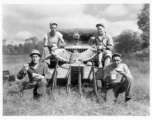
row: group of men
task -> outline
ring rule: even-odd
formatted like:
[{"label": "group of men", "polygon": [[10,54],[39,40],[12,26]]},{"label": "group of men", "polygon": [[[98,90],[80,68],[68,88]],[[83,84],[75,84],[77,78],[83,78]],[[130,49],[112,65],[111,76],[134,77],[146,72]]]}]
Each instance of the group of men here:
[{"label": "group of men", "polygon": [[[89,39],[89,44],[93,43],[97,46],[98,54],[98,66],[99,68],[104,70],[104,77],[102,81],[104,82],[109,81],[111,85],[117,82],[122,83],[118,85],[120,86],[115,87],[115,90],[117,94],[116,98],[117,98],[119,94],[119,90],[123,87],[125,87],[125,100],[126,102],[130,100],[131,99],[131,95],[133,82],[133,78],[126,64],[122,63],[121,64],[122,58],[122,56],[118,53],[116,53],[112,55],[112,50],[114,46],[112,38],[105,30],[105,26],[101,23],[96,25],[97,31],[97,33]],[[26,74],[28,74],[29,78],[29,82],[34,83],[33,96],[37,98],[40,95],[46,95],[48,80],[51,79],[51,73],[48,66],[51,64],[49,59],[44,59],[48,56],[50,56],[52,51],[59,48],[61,46],[65,46],[66,44],[63,38],[63,35],[58,31],[57,30],[58,24],[56,23],[50,23],[50,27],[51,31],[46,34],[45,33],[44,42],[44,49],[42,55],[42,57],[38,50],[33,50],[31,54],[30,55],[31,59],[31,63],[25,64],[22,69],[21,69],[17,75],[18,79],[23,79]],[[104,66],[102,64],[102,59],[105,59]]]}]

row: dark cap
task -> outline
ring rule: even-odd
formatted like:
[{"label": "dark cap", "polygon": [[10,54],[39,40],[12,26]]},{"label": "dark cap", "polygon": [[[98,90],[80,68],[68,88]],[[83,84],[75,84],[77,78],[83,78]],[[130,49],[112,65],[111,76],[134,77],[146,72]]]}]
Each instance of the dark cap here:
[{"label": "dark cap", "polygon": [[54,25],[58,26],[58,24],[56,23],[51,22],[50,24],[51,25],[49,26]]},{"label": "dark cap", "polygon": [[97,26],[95,27],[101,26],[105,28],[105,27],[103,23],[99,23],[95,25]]},{"label": "dark cap", "polygon": [[40,56],[41,58],[41,55],[39,51],[40,50],[33,49],[30,55],[29,54],[30,58],[33,54],[36,54]]},{"label": "dark cap", "polygon": [[114,53],[112,56],[112,60],[114,57],[118,57],[122,58],[122,55],[118,53]]}]

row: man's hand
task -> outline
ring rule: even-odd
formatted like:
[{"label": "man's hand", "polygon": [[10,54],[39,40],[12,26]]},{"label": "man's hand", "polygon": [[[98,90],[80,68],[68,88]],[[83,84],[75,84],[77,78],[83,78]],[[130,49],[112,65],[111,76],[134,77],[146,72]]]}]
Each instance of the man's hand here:
[{"label": "man's hand", "polygon": [[52,47],[52,49],[50,50],[54,51],[58,49],[58,47]]},{"label": "man's hand", "polygon": [[57,45],[52,45],[48,47],[50,51],[56,51],[54,50],[58,49]]},{"label": "man's hand", "polygon": [[24,64],[22,68],[24,70],[28,70],[29,68],[29,64]]},{"label": "man's hand", "polygon": [[104,47],[102,46],[97,46],[98,51],[104,51]]},{"label": "man's hand", "polygon": [[90,48],[93,52],[97,52],[97,47],[94,45]]},{"label": "man's hand", "polygon": [[105,74],[104,77],[103,81],[106,82],[110,80],[110,74]]},{"label": "man's hand", "polygon": [[126,76],[126,73],[125,72],[116,70],[118,73],[124,76]]},{"label": "man's hand", "polygon": [[66,43],[64,41],[61,45],[64,47],[65,45],[66,47]]},{"label": "man's hand", "polygon": [[112,50],[113,47],[111,46],[106,46],[106,50]]},{"label": "man's hand", "polygon": [[36,74],[34,73],[33,77],[36,79],[44,79],[44,76],[40,75],[41,74]]}]

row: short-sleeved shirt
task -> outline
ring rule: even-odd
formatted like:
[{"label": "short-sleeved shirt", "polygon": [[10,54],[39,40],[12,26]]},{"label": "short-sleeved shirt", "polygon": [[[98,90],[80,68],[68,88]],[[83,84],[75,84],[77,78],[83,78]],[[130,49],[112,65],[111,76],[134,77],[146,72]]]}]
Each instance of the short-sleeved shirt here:
[{"label": "short-sleeved shirt", "polygon": [[[20,79],[24,78],[26,74],[28,74],[29,80],[32,81],[34,80],[32,76],[33,73],[35,73],[45,76],[47,76],[51,74],[49,71],[48,65],[46,63],[42,62],[39,63],[36,69],[34,69],[32,61],[30,64],[29,62],[29,69],[27,71],[22,69],[22,70],[19,71],[17,75],[18,79]],[[51,78],[47,78],[45,79],[49,79]]]},{"label": "short-sleeved shirt", "polygon": [[129,69],[126,64],[122,63],[119,64],[121,65],[117,68],[115,68],[114,69],[113,64],[110,64],[106,66],[104,72],[104,76],[110,75],[108,76],[113,75],[117,76],[116,77],[116,79],[114,80],[111,79],[111,82],[121,82],[123,76],[116,71],[115,69],[119,69],[119,70],[124,72],[128,75],[126,76],[133,78],[131,73]]},{"label": "short-sleeved shirt", "polygon": [[94,37],[95,37],[95,42],[97,46],[103,46],[103,48],[107,48],[106,47],[110,50],[112,50],[114,45],[113,46],[113,41],[112,37],[108,34],[106,33],[102,36],[97,33],[96,33]]},{"label": "short-sleeved shirt", "polygon": [[56,47],[59,47],[59,43],[63,36],[59,31],[56,31],[55,35],[53,36],[50,35],[50,32],[46,34],[45,33],[44,40],[44,45],[47,46],[51,46],[52,45]]}]

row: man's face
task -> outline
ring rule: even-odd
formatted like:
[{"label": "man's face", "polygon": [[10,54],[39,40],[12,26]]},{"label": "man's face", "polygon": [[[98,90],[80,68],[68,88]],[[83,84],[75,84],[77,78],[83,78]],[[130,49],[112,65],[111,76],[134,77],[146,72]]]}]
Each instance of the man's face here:
[{"label": "man's face", "polygon": [[117,68],[120,64],[122,60],[119,56],[115,56],[117,57],[113,57],[112,61]]},{"label": "man's face", "polygon": [[97,29],[99,34],[102,35],[104,34],[105,30],[105,28],[101,26],[98,26]]},{"label": "man's face", "polygon": [[57,25],[51,25],[50,28],[52,33],[55,33],[57,30]]},{"label": "man's face", "polygon": [[31,57],[33,63],[37,64],[38,62],[39,64],[40,56],[36,54],[35,54],[34,53]]}]

